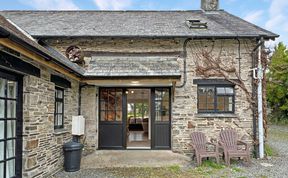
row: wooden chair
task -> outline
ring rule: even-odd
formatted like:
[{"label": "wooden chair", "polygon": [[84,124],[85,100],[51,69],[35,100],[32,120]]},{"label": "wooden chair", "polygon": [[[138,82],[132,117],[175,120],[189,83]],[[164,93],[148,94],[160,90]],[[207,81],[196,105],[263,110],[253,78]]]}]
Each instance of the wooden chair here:
[{"label": "wooden chair", "polygon": [[[229,167],[230,165],[230,159],[234,157],[234,158],[241,157],[246,158],[246,161],[250,163],[251,162],[250,157],[250,148],[249,144],[237,139],[237,132],[233,129],[225,129],[227,130],[222,130],[220,133],[220,139],[219,144],[220,148],[223,148],[225,160],[225,162]],[[239,148],[240,145],[244,145],[245,147],[245,149],[242,148],[244,147]]]},{"label": "wooden chair", "polygon": [[[219,157],[218,148],[218,144],[216,143],[212,143],[207,141],[205,134],[201,132],[193,132],[191,135],[191,140],[192,140],[191,144],[194,149],[195,149],[195,153],[197,161],[197,165],[200,166],[202,163],[202,158],[209,157],[215,157],[218,164],[219,162]],[[207,145],[213,145],[215,150],[209,151]]]}]

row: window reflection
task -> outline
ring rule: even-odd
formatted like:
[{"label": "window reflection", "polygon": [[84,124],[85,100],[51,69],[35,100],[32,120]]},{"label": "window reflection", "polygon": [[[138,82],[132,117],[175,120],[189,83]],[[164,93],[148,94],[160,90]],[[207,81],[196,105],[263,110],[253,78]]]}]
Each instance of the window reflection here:
[{"label": "window reflection", "polygon": [[122,121],[122,89],[101,89],[100,94],[100,106],[101,112],[100,110],[101,121]]},{"label": "window reflection", "polygon": [[209,113],[214,112],[233,112],[234,102],[234,89],[233,87],[217,86],[198,86],[198,112],[205,113],[205,112]]},{"label": "window reflection", "polygon": [[16,101],[12,100],[7,100],[7,118],[15,118],[16,116]]},{"label": "window reflection", "polygon": [[8,98],[16,98],[17,92],[16,93],[17,89],[17,83],[14,81],[8,81],[7,84],[7,88]]},{"label": "window reflection", "polygon": [[5,97],[5,90],[6,80],[1,78],[0,79],[0,97]]},{"label": "window reflection", "polygon": [[0,98],[0,118],[4,118],[5,117],[4,113],[5,115],[5,100],[1,100]]},{"label": "window reflection", "polygon": [[156,89],[155,92],[155,120],[158,121],[169,121],[170,119],[170,102],[169,89]]}]

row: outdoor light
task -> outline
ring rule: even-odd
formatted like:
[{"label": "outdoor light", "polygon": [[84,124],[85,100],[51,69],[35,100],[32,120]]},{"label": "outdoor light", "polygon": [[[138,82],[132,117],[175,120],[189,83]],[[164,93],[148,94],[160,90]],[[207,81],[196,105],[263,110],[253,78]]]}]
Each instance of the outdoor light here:
[{"label": "outdoor light", "polygon": [[139,81],[133,81],[130,83],[135,84],[139,84]]}]

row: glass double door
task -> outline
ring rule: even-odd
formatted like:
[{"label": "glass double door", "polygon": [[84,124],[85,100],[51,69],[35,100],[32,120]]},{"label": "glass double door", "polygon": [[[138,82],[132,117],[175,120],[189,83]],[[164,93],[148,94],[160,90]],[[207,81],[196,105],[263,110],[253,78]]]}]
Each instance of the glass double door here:
[{"label": "glass double door", "polygon": [[[171,149],[171,103],[170,88],[146,88],[141,90],[141,88],[134,89],[128,88],[100,88],[99,103],[99,149],[125,149],[130,146],[127,142],[133,144],[127,140],[132,132],[136,134],[139,125],[143,131],[152,140],[147,144],[152,149]],[[142,102],[140,110],[144,111],[137,115],[134,109],[132,114],[131,111],[131,102],[137,103],[139,99],[133,95],[129,96],[133,91],[136,92],[136,91],[149,98],[145,99],[140,99],[149,103],[143,104]],[[149,92],[149,95],[145,94]]]},{"label": "glass double door", "polygon": [[14,75],[10,75],[5,72],[0,71],[0,177],[6,178],[15,177],[21,177],[21,166],[22,162],[21,159],[22,155],[21,134],[22,130],[21,121],[21,112],[19,112],[21,105],[21,99],[20,95],[21,85],[20,79]]}]

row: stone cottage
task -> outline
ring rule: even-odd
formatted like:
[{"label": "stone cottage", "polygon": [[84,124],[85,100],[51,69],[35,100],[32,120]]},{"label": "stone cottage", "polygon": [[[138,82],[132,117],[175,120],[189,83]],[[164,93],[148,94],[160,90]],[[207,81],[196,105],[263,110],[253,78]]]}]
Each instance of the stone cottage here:
[{"label": "stone cottage", "polygon": [[46,177],[62,168],[63,160],[62,144],[71,139],[71,116],[83,115],[86,122],[85,134],[81,140],[87,149],[164,149],[185,154],[191,153],[189,134],[194,131],[203,131],[210,138],[217,138],[221,129],[227,127],[235,128],[242,139],[252,142],[256,137],[256,131],[254,114],[251,108],[251,96],[255,95],[252,74],[252,70],[256,65],[255,54],[265,40],[275,39],[278,35],[251,24],[218,8],[218,1],[202,0],[201,10],[181,11],[1,11],[0,26],[0,128],[0,177]]}]

